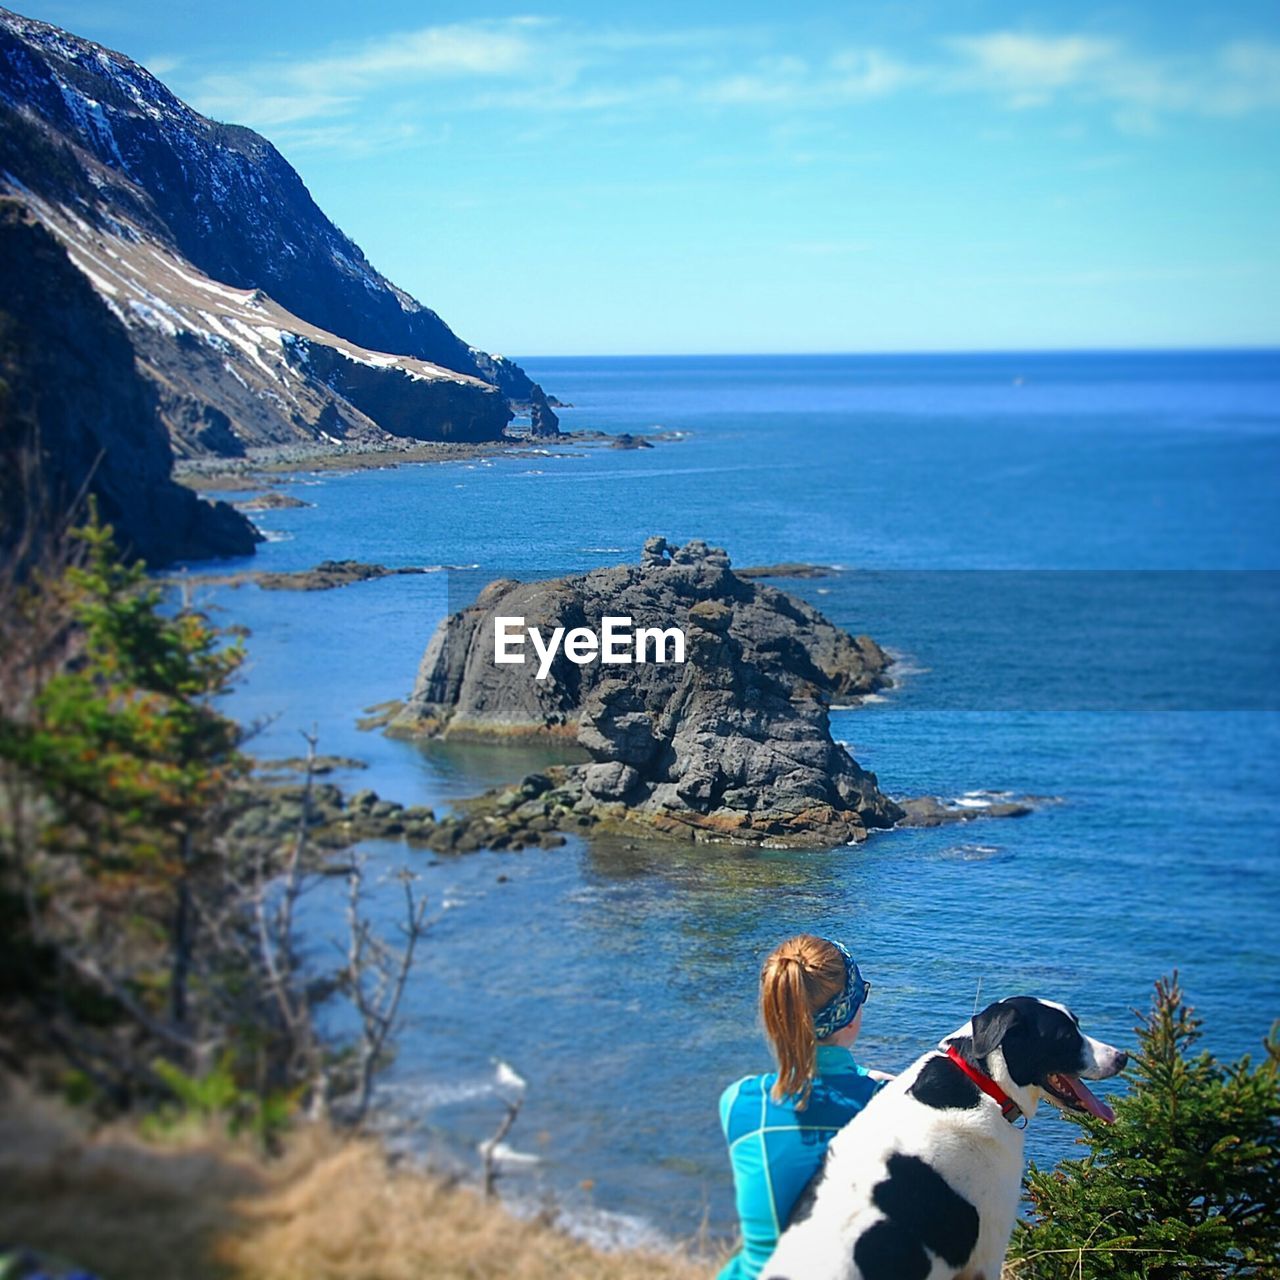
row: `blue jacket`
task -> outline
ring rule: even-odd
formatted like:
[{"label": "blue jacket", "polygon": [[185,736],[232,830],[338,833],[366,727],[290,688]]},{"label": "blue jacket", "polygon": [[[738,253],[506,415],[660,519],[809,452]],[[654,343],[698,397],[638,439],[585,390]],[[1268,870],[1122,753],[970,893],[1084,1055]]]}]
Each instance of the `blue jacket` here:
[{"label": "blue jacket", "polygon": [[846,1048],[824,1045],[817,1048],[817,1073],[805,1110],[796,1110],[793,1099],[776,1104],[770,1095],[777,1073],[746,1077],[727,1088],[720,1098],[720,1120],[728,1143],[744,1243],[741,1251],[726,1264],[716,1280],[754,1280],[774,1249],[799,1196],[823,1162],[828,1144],[838,1130],[861,1111],[883,1082],[871,1079]]}]

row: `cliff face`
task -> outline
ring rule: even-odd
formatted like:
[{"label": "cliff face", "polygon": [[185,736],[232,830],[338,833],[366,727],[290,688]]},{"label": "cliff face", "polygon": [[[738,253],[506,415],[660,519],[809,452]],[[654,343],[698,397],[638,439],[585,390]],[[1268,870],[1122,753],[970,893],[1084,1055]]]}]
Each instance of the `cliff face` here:
[{"label": "cliff face", "polygon": [[[516,364],[469,347],[437,315],[379,275],[355,244],[322,214],[299,177],[269,142],[250,130],[208,121],[130,59],[57,29],[0,9],[0,188],[21,197],[61,238],[104,297],[114,303],[135,344],[143,371],[157,386],[161,411],[183,452],[228,451],[251,444],[311,438],[377,439],[389,433],[427,439],[498,438],[510,417],[497,407],[503,400],[529,406],[536,423],[554,432],[554,418],[541,391]],[[301,371],[285,377],[263,353],[262,325],[239,314],[247,298],[270,310],[265,326],[351,352],[371,370],[390,369],[386,390],[370,391],[371,375],[358,375],[364,405],[344,404],[342,391]],[[434,380],[452,384],[428,398],[409,383]],[[392,425],[366,410],[373,403]],[[228,318],[250,325],[244,334]]]},{"label": "cliff face", "polygon": [[434,438],[450,441],[488,441],[499,435],[511,415],[499,390],[467,381],[425,375],[404,363],[358,357],[342,348],[320,341],[291,335],[282,345],[288,363],[336,392],[344,402],[393,435],[414,437],[423,422],[431,422]]},{"label": "cliff face", "polygon": [[[8,552],[29,521],[39,526],[66,516],[87,493],[96,494],[101,517],[115,527],[119,543],[154,566],[184,559],[251,554],[258,537],[249,521],[225,503],[209,504],[171,480],[172,454],[165,426],[158,417],[154,391],[137,372],[129,336],[55,238],[12,201],[0,201],[0,552]],[[35,486],[24,485],[24,472],[33,459],[38,467]]]},{"label": "cliff face", "polygon": [[[889,685],[889,657],[868,637],[851,638],[802,600],[734,575],[727,554],[696,541],[677,548],[656,537],[647,542],[641,563],[543,582],[491,584],[473,606],[444,620],[426,650],[415,690],[393,726],[397,731],[432,735],[503,738],[517,733],[573,737],[594,762],[562,772],[550,800],[538,795],[513,802],[599,818],[616,817],[695,838],[815,846],[861,841],[870,828],[892,826],[904,813],[830,735],[827,707],[833,697],[848,701]],[[532,665],[501,665],[494,662],[494,618],[519,617],[548,636],[556,626],[600,631],[604,616],[631,616],[634,627],[682,628],[687,636],[686,661],[634,665],[574,664],[561,651],[544,679],[536,679]]]}]

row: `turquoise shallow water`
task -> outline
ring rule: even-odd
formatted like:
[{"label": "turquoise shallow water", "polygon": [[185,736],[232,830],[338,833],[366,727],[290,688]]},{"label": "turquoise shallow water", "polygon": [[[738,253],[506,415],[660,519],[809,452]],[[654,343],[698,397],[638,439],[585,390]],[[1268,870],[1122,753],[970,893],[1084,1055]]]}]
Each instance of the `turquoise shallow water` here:
[{"label": "turquoise shallow water", "polygon": [[[903,654],[901,688],[861,710],[833,712],[833,730],[893,795],[999,788],[1062,797],[1025,820],[879,835],[861,849],[795,853],[610,845],[437,860],[390,845],[370,849],[377,866],[412,865],[433,902],[434,921],[381,1102],[407,1146],[464,1159],[500,1116],[494,1061],[507,1061],[529,1082],[528,1101],[510,1140],[509,1191],[533,1198],[549,1187],[583,1224],[632,1236],[731,1226],[728,1175],[713,1108],[721,1086],[766,1062],[753,1011],[755,966],[774,941],[802,927],[847,937],[875,985],[861,1048],[866,1062],[900,1068],[987,998],[1027,991],[1067,1001],[1094,1034],[1123,1044],[1154,978],[1177,966],[1219,1053],[1253,1050],[1280,1009],[1275,920],[1280,907],[1279,686],[1280,358],[1275,353],[1132,355],[531,360],[529,373],[566,401],[565,426],[689,431],[688,438],[641,452],[567,448],[554,455],[316,477],[295,490],[315,507],[264,515],[273,536],[254,567],[288,569],[346,556],[396,565],[480,565],[482,573],[561,573],[634,558],[647,534],[707,538],[742,564],[805,560],[844,567],[841,577],[787,584],[851,630],[871,633]],[[296,754],[300,729],[318,723],[324,750],[370,761],[354,781],[406,802],[443,804],[524,772],[537,759],[497,749],[422,747],[356,731],[361,708],[408,691],[425,642],[450,602],[450,574],[433,573],[310,595],[217,589],[213,602],[251,630],[252,667],[232,706],[245,719],[275,716],[256,743],[263,753]],[[1028,1135],[1031,1155],[1049,1161],[1069,1151],[1073,1130],[1045,1108]],[[322,895],[308,916],[318,955],[336,924]]]}]

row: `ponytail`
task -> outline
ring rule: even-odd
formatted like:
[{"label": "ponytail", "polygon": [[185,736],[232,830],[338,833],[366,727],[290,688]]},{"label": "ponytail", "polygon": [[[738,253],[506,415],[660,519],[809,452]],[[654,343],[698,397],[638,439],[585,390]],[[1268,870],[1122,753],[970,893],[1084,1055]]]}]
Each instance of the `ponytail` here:
[{"label": "ponytail", "polygon": [[845,978],[844,958],[832,943],[806,933],[784,942],[767,958],[761,972],[761,1012],[766,1033],[778,1062],[778,1076],[771,1092],[776,1103],[792,1096],[797,1110],[805,1108],[816,1071],[816,1039],[813,1014],[842,990]]}]

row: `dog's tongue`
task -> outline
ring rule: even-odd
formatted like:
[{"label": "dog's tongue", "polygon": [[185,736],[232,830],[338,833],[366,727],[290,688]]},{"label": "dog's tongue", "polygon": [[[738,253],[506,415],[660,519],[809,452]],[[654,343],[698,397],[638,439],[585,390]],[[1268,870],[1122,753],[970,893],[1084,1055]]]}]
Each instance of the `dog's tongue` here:
[{"label": "dog's tongue", "polygon": [[1063,1091],[1074,1098],[1084,1110],[1107,1123],[1113,1123],[1115,1118],[1114,1113],[1110,1107],[1092,1094],[1078,1077],[1058,1073],[1056,1080],[1063,1087]]}]

